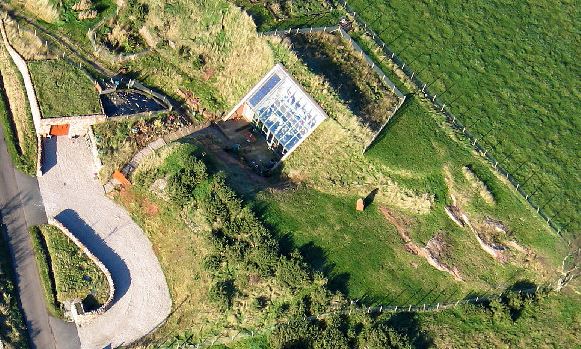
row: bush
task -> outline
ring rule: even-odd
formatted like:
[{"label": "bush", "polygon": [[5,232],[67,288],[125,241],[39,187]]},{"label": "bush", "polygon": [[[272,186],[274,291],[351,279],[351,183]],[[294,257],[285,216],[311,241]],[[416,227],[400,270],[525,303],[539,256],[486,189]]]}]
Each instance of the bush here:
[{"label": "bush", "polygon": [[306,271],[308,270],[299,253],[295,251],[291,254],[291,258],[281,258],[276,271],[276,279],[284,286],[294,290],[301,287],[304,284],[312,281],[310,274]]},{"label": "bush", "polygon": [[383,324],[379,324],[365,331],[364,333],[360,338],[359,345],[361,348],[376,349],[392,348],[397,349],[412,349],[406,337],[400,335],[392,329]]},{"label": "bush", "polygon": [[203,162],[196,159],[191,159],[187,164],[187,166],[171,174],[168,179],[168,191],[171,198],[179,205],[184,205],[190,201],[194,196],[194,191],[198,185],[208,178],[206,167]]},{"label": "bush", "polygon": [[224,311],[232,307],[234,297],[236,293],[236,289],[233,280],[225,280],[216,282],[210,289],[208,295],[209,299],[213,302],[223,311]]}]

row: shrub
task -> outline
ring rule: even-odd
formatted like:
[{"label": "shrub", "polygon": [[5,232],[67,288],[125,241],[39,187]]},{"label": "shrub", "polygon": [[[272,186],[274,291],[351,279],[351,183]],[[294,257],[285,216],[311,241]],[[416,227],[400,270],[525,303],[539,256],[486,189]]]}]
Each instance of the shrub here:
[{"label": "shrub", "polygon": [[232,307],[233,299],[236,293],[236,288],[234,284],[233,280],[223,280],[215,283],[210,289],[208,295],[209,299],[213,302],[223,311],[224,311]]},{"label": "shrub", "polygon": [[199,184],[208,178],[206,167],[202,162],[196,159],[191,159],[187,164],[187,166],[171,174],[168,179],[168,187],[170,196],[178,205],[183,205],[190,201],[194,196],[194,191]]},{"label": "shrub", "polygon": [[377,349],[389,348],[400,349],[407,349],[411,347],[406,337],[399,334],[384,324],[379,324],[365,331],[363,335],[360,337],[359,344],[360,348]]},{"label": "shrub", "polygon": [[298,252],[295,251],[291,254],[291,258],[281,258],[279,261],[278,267],[276,271],[276,279],[284,286],[294,290],[311,281],[311,277],[307,271],[308,270]]}]

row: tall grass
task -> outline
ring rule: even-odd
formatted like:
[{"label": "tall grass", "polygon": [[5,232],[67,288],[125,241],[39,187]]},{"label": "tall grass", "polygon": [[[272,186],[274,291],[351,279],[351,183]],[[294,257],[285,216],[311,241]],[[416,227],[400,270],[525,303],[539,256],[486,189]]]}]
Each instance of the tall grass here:
[{"label": "tall grass", "polygon": [[[153,66],[151,61],[146,58],[141,61],[132,62],[130,66],[146,75],[155,84],[172,94],[179,88],[190,88],[197,95],[199,86],[209,85],[215,90],[213,99],[225,101],[222,108],[235,104],[260,78],[274,63],[272,54],[264,39],[257,34],[253,20],[238,8],[224,0],[212,1],[196,1],[178,0],[167,3],[156,0],[134,0],[122,8],[118,17],[110,27],[120,26],[131,37],[139,37],[138,31],[145,25],[152,38],[163,43],[158,46],[157,51],[163,61],[162,66],[172,68],[167,71],[161,67]],[[191,87],[186,85],[188,79],[195,82]]]},{"label": "tall grass", "polygon": [[37,152],[36,135],[31,113],[29,108],[25,90],[21,75],[12,61],[3,43],[0,47],[0,91],[6,110],[3,114],[5,131],[13,134],[15,143],[13,148],[17,151],[12,152],[14,163],[22,170],[27,173],[34,174],[36,169]]},{"label": "tall grass", "polygon": [[57,7],[49,0],[19,0],[23,5],[25,9],[38,18],[48,23],[52,23],[56,22],[59,18],[59,11]]}]

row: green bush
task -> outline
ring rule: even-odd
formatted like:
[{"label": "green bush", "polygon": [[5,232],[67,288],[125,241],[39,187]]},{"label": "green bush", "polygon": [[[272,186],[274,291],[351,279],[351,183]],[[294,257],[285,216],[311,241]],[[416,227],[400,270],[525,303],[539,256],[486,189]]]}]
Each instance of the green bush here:
[{"label": "green bush", "polygon": [[168,179],[168,187],[171,198],[178,204],[183,205],[190,201],[193,198],[195,189],[199,184],[207,179],[208,175],[206,171],[206,167],[200,160],[192,159],[187,163],[187,167],[181,169],[176,172],[171,174]]},{"label": "green bush", "polygon": [[222,310],[226,310],[231,308],[233,303],[233,299],[236,294],[236,288],[234,284],[233,280],[222,280],[215,283],[210,289],[208,295],[210,300],[218,306]]}]

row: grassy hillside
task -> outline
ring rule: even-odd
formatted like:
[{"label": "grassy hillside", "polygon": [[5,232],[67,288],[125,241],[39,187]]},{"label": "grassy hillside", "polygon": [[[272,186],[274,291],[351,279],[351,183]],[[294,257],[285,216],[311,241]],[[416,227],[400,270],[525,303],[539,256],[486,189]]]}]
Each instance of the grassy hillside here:
[{"label": "grassy hillside", "polygon": [[395,51],[429,86],[472,131],[486,138],[480,139],[518,179],[530,193],[535,193],[534,200],[571,232],[578,232],[581,226],[578,214],[581,209],[581,194],[576,188],[581,181],[578,155],[581,149],[577,139],[581,129],[581,121],[575,116],[581,107],[576,78],[580,70],[579,61],[574,58],[580,55],[580,43],[575,31],[579,10],[573,1],[526,1],[518,4],[504,0],[463,2],[397,1],[372,0],[368,1],[354,0],[348,2]]},{"label": "grassy hillside", "polygon": [[[296,191],[264,192],[257,196],[256,204],[265,219],[289,245],[297,247],[314,268],[323,272],[330,278],[332,286],[355,298],[367,297],[369,301],[395,304],[440,301],[449,297],[459,297],[469,292],[487,292],[500,289],[520,278],[545,282],[554,278],[566,246],[508,186],[466,145],[439,124],[439,118],[428,111],[412,96],[379,140],[364,156],[359,153],[357,145],[338,121],[355,118],[349,109],[345,109],[324,80],[307,71],[294,54],[274,40],[272,44],[277,56],[331,116],[285,162],[283,172],[300,185]],[[439,253],[440,262],[452,269],[456,268],[462,279],[456,282],[450,274],[435,269],[423,258],[409,252],[396,223],[419,246],[427,246],[437,240],[444,246]],[[459,227],[445,214],[445,207],[458,206],[474,223],[481,238],[507,246],[509,253],[501,259],[492,256],[480,248],[475,234],[467,227]],[[378,188],[365,213],[355,212],[355,199],[367,196]],[[485,226],[493,221],[501,222],[506,231],[499,236]],[[384,216],[379,208],[388,208],[392,213],[396,224]]]}]

